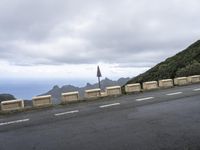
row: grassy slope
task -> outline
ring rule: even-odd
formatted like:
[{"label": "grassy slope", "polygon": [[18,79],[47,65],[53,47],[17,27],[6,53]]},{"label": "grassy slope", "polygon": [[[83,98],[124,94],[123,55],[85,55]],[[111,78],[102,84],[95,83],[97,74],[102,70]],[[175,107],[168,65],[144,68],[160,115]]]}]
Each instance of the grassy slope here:
[{"label": "grassy slope", "polygon": [[148,81],[158,80],[162,79],[173,78],[181,76],[187,76],[191,75],[200,74],[200,40],[198,40],[198,41],[194,43],[186,49],[179,53],[174,56],[167,59],[163,62],[160,63],[144,73],[137,76],[128,81],[127,84],[134,83],[140,83]]}]

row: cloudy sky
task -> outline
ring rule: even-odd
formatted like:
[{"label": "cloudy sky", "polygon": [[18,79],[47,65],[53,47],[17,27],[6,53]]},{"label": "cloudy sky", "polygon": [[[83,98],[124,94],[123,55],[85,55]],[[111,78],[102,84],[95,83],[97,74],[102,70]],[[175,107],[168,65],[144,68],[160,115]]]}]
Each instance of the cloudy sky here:
[{"label": "cloudy sky", "polygon": [[198,0],[139,0],[0,0],[0,68],[1,80],[40,79],[63,79],[74,80],[82,79],[86,82],[96,80],[96,66],[100,65],[103,75],[113,79],[121,77],[132,77],[143,72],[153,66],[157,63],[182,50],[192,43],[199,39],[200,31],[200,1]]}]

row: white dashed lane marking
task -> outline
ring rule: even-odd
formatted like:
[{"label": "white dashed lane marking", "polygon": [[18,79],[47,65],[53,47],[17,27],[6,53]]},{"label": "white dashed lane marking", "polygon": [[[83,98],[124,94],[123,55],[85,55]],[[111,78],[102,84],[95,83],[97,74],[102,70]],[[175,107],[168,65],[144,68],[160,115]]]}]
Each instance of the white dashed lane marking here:
[{"label": "white dashed lane marking", "polygon": [[181,94],[184,92],[177,92],[173,93],[169,93],[165,95],[169,95],[168,96]]},{"label": "white dashed lane marking", "polygon": [[194,89],[193,91],[200,91],[200,88],[196,88],[198,89]]},{"label": "white dashed lane marking", "polygon": [[65,112],[54,114],[54,116],[58,116],[70,114],[77,113],[80,111],[78,110],[75,110],[71,111]]},{"label": "white dashed lane marking", "polygon": [[10,121],[8,122],[0,123],[0,126],[8,125],[18,123],[26,122],[30,120],[31,119],[24,119],[20,120]]},{"label": "white dashed lane marking", "polygon": [[144,97],[146,98],[141,98],[135,100],[137,101],[142,101],[147,100],[154,99],[154,97]]},{"label": "white dashed lane marking", "polygon": [[104,108],[114,106],[120,105],[120,103],[114,103],[110,104],[99,106],[100,108]]}]

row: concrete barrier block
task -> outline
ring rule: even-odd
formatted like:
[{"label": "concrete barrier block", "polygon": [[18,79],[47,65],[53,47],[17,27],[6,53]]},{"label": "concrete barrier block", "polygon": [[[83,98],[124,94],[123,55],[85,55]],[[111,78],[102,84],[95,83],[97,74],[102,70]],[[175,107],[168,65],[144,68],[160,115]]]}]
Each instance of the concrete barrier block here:
[{"label": "concrete barrier block", "polygon": [[110,87],[106,87],[106,92],[108,96],[119,95],[123,92],[121,92],[121,87],[119,86],[112,86]]},{"label": "concrete barrier block", "polygon": [[174,85],[173,84],[173,80],[171,79],[165,79],[163,80],[159,80],[159,87],[164,88],[173,87]]},{"label": "concrete barrier block", "polygon": [[200,75],[193,75],[195,76],[191,76],[187,77],[189,83],[199,83],[200,81]]},{"label": "concrete barrier block", "polygon": [[136,92],[140,92],[141,91],[141,87],[140,83],[137,83],[133,84],[128,84],[125,86],[125,90],[127,93]]},{"label": "concrete barrier block", "polygon": [[85,90],[85,98],[89,99],[93,98],[97,98],[101,96],[101,89],[98,88],[96,89]]},{"label": "concrete barrier block", "polygon": [[174,84],[177,85],[187,85],[188,83],[188,81],[187,77],[179,77],[174,79]]},{"label": "concrete barrier block", "polygon": [[32,98],[32,102],[34,107],[45,106],[52,105],[51,95],[46,95],[44,96],[40,96],[34,97]]},{"label": "concrete barrier block", "polygon": [[107,93],[105,92],[101,92],[101,97],[106,97],[107,95]]},{"label": "concrete barrier block", "polygon": [[80,100],[79,99],[79,92],[77,91],[73,92],[62,93],[62,103],[73,102]]},{"label": "concrete barrier block", "polygon": [[143,89],[146,90],[151,90],[159,88],[158,87],[158,82],[156,81],[152,81],[148,82],[144,82],[143,85]]},{"label": "concrete barrier block", "polygon": [[24,108],[24,101],[22,100],[8,100],[10,101],[5,101],[1,102],[1,110],[4,111],[19,110]]}]

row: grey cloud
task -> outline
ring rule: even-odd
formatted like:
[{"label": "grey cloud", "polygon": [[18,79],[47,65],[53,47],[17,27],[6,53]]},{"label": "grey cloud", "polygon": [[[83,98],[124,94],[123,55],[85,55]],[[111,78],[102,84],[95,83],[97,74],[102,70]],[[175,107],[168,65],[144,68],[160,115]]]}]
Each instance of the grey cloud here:
[{"label": "grey cloud", "polygon": [[28,0],[2,0],[0,7],[0,59],[4,60],[16,65],[34,65],[49,64],[53,65],[66,64],[88,64],[101,62],[114,63],[119,63],[122,67],[133,66],[150,66],[172,55],[181,50],[186,46],[199,38],[200,31],[199,26],[200,2],[197,0],[186,1],[174,0],[164,1],[154,0],[150,1],[146,0],[137,1],[127,0],[122,1],[114,0],[107,1],[105,0],[88,0],[84,1],[78,0],[62,0],[58,1],[54,0],[44,0],[38,1]]}]

